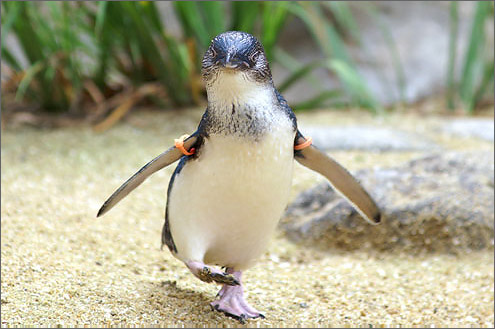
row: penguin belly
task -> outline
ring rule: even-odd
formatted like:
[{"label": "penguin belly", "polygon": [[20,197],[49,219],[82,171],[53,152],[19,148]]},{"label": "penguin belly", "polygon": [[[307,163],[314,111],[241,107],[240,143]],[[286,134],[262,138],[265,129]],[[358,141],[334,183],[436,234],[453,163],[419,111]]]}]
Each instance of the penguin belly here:
[{"label": "penguin belly", "polygon": [[225,266],[241,270],[249,267],[264,251],[275,228],[286,207],[290,193],[293,167],[293,144],[295,133],[291,128],[282,131],[267,133],[256,141],[234,136],[212,135],[205,139],[197,159],[190,159],[176,176],[170,191],[168,207],[170,231],[177,249],[176,257],[183,261],[200,261],[206,264]]}]

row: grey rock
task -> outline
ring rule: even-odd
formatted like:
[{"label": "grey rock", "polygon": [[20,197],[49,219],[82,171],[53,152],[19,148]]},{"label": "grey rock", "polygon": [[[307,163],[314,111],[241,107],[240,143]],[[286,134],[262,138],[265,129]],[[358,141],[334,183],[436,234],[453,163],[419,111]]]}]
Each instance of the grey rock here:
[{"label": "grey rock", "polygon": [[369,126],[350,126],[346,127],[336,126],[310,126],[306,127],[301,127],[301,131],[306,135],[312,137],[314,142],[320,149],[331,150],[355,150],[378,151],[430,151],[440,149],[440,146],[423,136],[408,132],[394,129]]},{"label": "grey rock", "polygon": [[489,152],[449,152],[449,153],[429,155],[394,168],[366,170],[358,171],[355,175],[376,201],[382,211],[382,223],[374,227],[363,220],[349,204],[332,190],[326,182],[300,194],[289,207],[280,225],[289,239],[295,242],[324,249],[333,248],[353,249],[374,248],[379,250],[408,249],[456,253],[460,251],[493,248],[494,230],[494,165],[493,154]]},{"label": "grey rock", "polygon": [[469,118],[464,118],[462,119],[456,119],[445,123],[443,127],[443,131],[452,135],[462,137],[468,137],[466,138],[474,137],[489,141],[494,141],[494,124],[493,119]]}]

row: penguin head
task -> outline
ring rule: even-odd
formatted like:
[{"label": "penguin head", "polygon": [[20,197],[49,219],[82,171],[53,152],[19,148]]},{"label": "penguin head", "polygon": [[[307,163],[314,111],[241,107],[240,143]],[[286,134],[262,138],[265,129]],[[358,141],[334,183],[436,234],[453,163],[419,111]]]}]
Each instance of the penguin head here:
[{"label": "penguin head", "polygon": [[230,31],[218,35],[212,41],[202,60],[202,76],[207,86],[226,75],[237,75],[243,79],[261,84],[272,83],[271,73],[265,53],[262,44],[252,35],[244,32],[234,31]]}]

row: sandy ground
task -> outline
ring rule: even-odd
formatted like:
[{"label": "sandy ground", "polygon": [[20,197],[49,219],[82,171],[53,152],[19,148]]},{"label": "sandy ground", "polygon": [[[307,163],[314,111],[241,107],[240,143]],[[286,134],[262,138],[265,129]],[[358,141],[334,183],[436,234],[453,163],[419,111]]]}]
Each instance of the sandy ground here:
[{"label": "sandy ground", "polygon": [[[167,185],[173,166],[154,175],[104,217],[96,219],[95,215],[103,201],[126,179],[149,160],[171,145],[174,137],[194,130],[201,112],[191,111],[179,115],[175,113],[133,115],[125,122],[102,134],[96,134],[87,128],[44,130],[28,128],[2,130],[1,151],[1,326],[171,326],[232,327],[241,326],[238,322],[210,309],[209,302],[215,298],[218,287],[195,279],[167,250],[160,251],[160,235],[163,219]],[[381,254],[374,251],[347,253],[332,250],[325,253],[291,244],[278,232],[257,265],[245,273],[248,301],[266,314],[266,319],[250,320],[246,326],[373,326],[425,326],[494,327],[494,267],[493,250],[457,255],[414,255],[397,253]],[[438,119],[388,117],[376,118],[360,113],[341,113],[322,112],[298,116],[301,122],[370,123],[381,125],[407,125],[416,131],[434,127]],[[391,165],[418,155],[414,153],[383,154],[360,152],[337,152],[333,155],[350,170],[376,165]],[[324,179],[297,164],[292,195]],[[457,149],[484,148],[493,150],[493,143],[440,138],[436,141]]]}]

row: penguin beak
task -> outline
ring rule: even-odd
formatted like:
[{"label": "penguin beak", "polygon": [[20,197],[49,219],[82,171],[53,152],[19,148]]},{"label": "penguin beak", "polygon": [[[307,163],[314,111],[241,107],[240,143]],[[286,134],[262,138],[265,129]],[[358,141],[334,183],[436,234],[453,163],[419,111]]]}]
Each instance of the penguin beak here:
[{"label": "penguin beak", "polygon": [[250,66],[248,60],[244,58],[243,57],[231,52],[226,52],[228,53],[224,56],[218,56],[217,59],[216,63],[226,68],[231,69],[249,68]]}]

